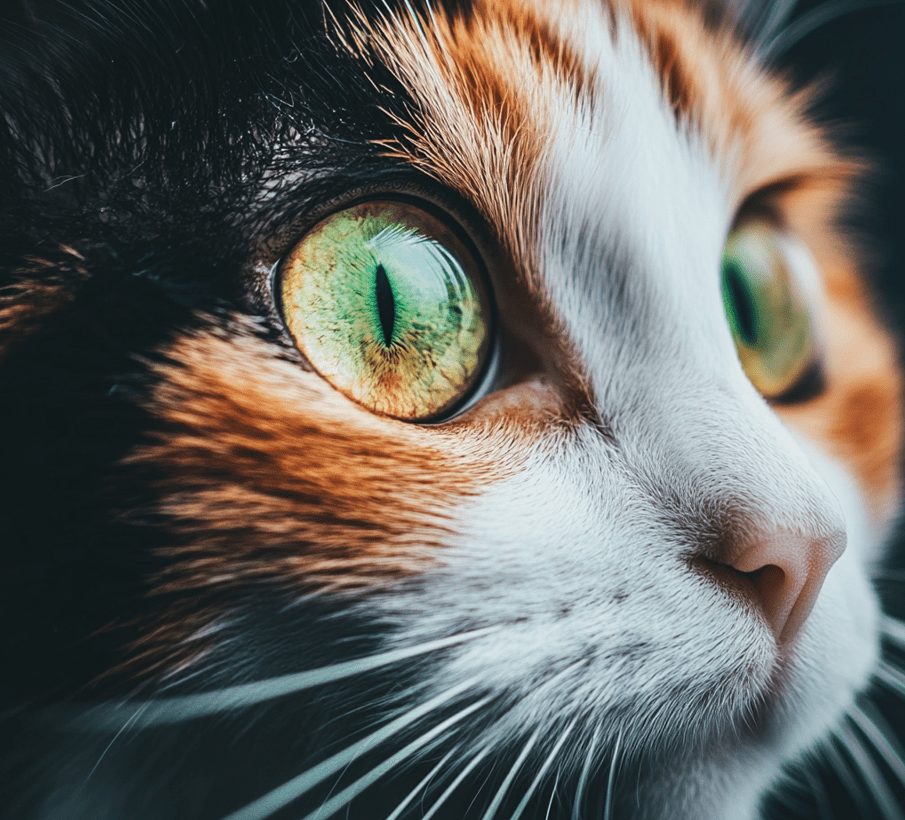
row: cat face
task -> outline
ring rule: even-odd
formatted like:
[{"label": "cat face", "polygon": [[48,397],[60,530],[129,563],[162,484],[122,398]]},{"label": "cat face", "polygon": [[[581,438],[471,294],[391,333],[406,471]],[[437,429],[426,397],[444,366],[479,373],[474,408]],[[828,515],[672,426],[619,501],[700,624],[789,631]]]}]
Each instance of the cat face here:
[{"label": "cat face", "polygon": [[[801,113],[807,101],[761,71],[726,22],[717,25],[683,3],[553,4],[526,1],[416,10],[346,7],[207,11],[211,44],[173,10],[169,27],[190,45],[165,71],[148,53],[119,55],[124,77],[105,77],[80,112],[58,64],[4,82],[66,103],[61,121],[48,124],[12,94],[8,122],[26,137],[4,177],[14,186],[3,353],[9,428],[42,433],[53,409],[75,420],[11,456],[24,485],[6,502],[17,538],[76,571],[98,598],[75,639],[58,651],[55,676],[108,696],[141,693],[138,704],[93,703],[66,737],[32,743],[23,802],[34,817],[269,817],[284,809],[326,818],[351,806],[363,817],[404,815],[418,804],[450,818],[541,812],[563,782],[562,816],[593,809],[588,793],[635,818],[749,818],[783,767],[831,729],[878,664],[878,607],[866,576],[899,498],[900,390],[891,341],[875,319],[836,219],[857,171]],[[187,739],[213,750],[230,719],[273,741],[255,776],[214,796],[209,775],[162,762]],[[102,765],[103,749],[126,723],[136,739]],[[70,515],[64,523],[35,521],[35,497]],[[101,44],[135,45],[112,22]],[[244,750],[225,766],[248,768]],[[147,700],[172,686],[177,699]]]}]

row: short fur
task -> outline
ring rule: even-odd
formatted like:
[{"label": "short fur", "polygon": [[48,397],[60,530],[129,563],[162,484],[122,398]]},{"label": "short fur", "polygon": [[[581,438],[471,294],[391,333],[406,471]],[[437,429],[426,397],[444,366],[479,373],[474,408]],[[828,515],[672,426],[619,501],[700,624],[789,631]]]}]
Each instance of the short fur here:
[{"label": "short fur", "polygon": [[[753,820],[784,773],[831,734],[878,669],[882,619],[866,568],[880,553],[900,496],[901,381],[891,338],[875,317],[856,255],[837,222],[861,172],[805,114],[809,98],[759,66],[753,10],[670,0],[478,0],[442,4],[314,2],[23,2],[8,11],[1,69],[0,373],[8,487],[2,500],[9,581],[4,586],[5,719],[3,802],[12,818],[84,820],[182,818],[588,817]],[[359,196],[416,195],[453,215],[487,260],[500,330],[499,370],[476,403],[442,424],[414,425],[371,413],[330,387],[295,348],[279,316],[268,272],[315,221]],[[718,271],[726,234],[742,214],[767,212],[813,252],[822,373],[816,389],[765,402],[740,368],[721,299]],[[708,569],[770,539],[807,541],[817,564],[847,540],[795,642],[778,644],[756,603]]]}]

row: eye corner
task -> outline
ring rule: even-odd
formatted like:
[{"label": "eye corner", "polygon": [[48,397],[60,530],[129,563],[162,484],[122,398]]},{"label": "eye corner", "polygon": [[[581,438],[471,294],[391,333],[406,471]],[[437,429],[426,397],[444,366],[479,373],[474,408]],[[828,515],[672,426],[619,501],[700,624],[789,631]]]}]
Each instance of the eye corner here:
[{"label": "eye corner", "polygon": [[787,389],[775,396],[766,397],[770,404],[781,407],[787,407],[806,403],[820,397],[827,390],[828,382],[824,364],[821,357],[815,357],[805,368],[801,374]]}]

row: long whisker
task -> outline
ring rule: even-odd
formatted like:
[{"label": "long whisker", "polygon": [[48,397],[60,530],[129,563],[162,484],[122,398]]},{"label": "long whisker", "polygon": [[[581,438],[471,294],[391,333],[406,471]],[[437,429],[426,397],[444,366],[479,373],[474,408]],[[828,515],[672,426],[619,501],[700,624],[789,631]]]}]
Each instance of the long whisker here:
[{"label": "long whisker", "polygon": [[318,809],[308,814],[303,820],[325,820],[356,797],[370,785],[378,780],[393,768],[401,763],[434,738],[442,734],[457,723],[492,700],[492,697],[486,697],[455,714],[393,754],[389,758],[327,801]]},{"label": "long whisker", "polygon": [[849,716],[858,728],[868,739],[898,780],[905,786],[905,754],[896,741],[893,731],[879,712],[867,704],[860,706],[855,706],[850,709]]},{"label": "long whisker", "polygon": [[772,4],[769,4],[768,9],[763,21],[758,27],[757,36],[761,42],[765,41],[769,38],[774,38],[777,30],[788,20],[797,4],[797,0],[773,0]]},{"label": "long whisker", "polygon": [[799,18],[774,37],[765,47],[762,52],[767,61],[771,61],[784,53],[803,38],[817,29],[833,20],[851,13],[881,6],[899,4],[901,0],[840,0],[835,3],[825,3],[813,9]]},{"label": "long whisker", "polygon": [[517,820],[521,816],[528,804],[531,797],[554,760],[559,751],[573,730],[577,720],[573,720],[564,731],[546,759],[540,768],[535,778],[526,791],[521,801],[517,807],[510,820]]},{"label": "long whisker", "polygon": [[893,642],[901,649],[905,649],[905,623],[883,612],[880,617],[880,629],[882,634]]},{"label": "long whisker", "polygon": [[96,762],[86,777],[84,782],[87,783],[111,748],[116,742],[119,737],[133,725],[137,721],[145,707],[140,706],[135,712],[120,728],[106,746]]},{"label": "long whisker", "polygon": [[594,759],[594,754],[599,740],[600,732],[599,724],[596,728],[589,747],[579,780],[574,800],[572,814],[572,820],[581,820],[581,807]]},{"label": "long whisker", "polygon": [[850,767],[839,751],[831,738],[820,747],[821,751],[846,790],[851,796],[862,818],[872,818],[870,801],[856,778],[852,772]]},{"label": "long whisker", "polygon": [[612,820],[613,802],[612,798],[614,790],[615,776],[618,765],[618,761],[621,749],[622,737],[622,731],[620,731],[613,748],[607,785],[605,814],[603,820]]},{"label": "long whisker", "polygon": [[396,807],[386,820],[397,820],[407,807],[415,798],[429,783],[451,758],[458,752],[460,747],[454,747],[451,751],[446,754],[436,765],[412,790]]},{"label": "long whisker", "polygon": [[401,716],[370,735],[346,748],[228,816],[223,820],[261,820],[270,816],[320,783],[343,768],[362,753],[375,747],[417,720],[472,688],[478,683],[479,678],[473,678],[458,685]]},{"label": "long whisker", "polygon": [[500,786],[493,800],[481,820],[492,820],[496,815],[503,800],[511,785],[525,761],[540,735],[541,730],[537,729],[528,740]]},{"label": "long whisker", "polygon": [[121,725],[121,710],[141,708],[143,713],[132,724],[141,727],[177,723],[254,705],[286,695],[359,675],[415,657],[470,641],[494,631],[497,627],[488,627],[417,645],[316,669],[198,694],[154,699],[142,702],[133,700],[112,702],[86,710],[72,721],[73,727],[95,731],[106,731]]},{"label": "long whisker", "polygon": [[827,791],[811,769],[804,768],[804,777],[817,805],[817,809],[820,820],[834,820],[835,815],[825,793]]},{"label": "long whisker", "polygon": [[861,739],[847,726],[843,725],[837,731],[848,752],[857,765],[859,771],[884,819],[889,820],[905,820],[905,814],[896,806],[896,801],[883,776],[866,749]]},{"label": "long whisker", "polygon": [[878,665],[875,675],[876,679],[901,697],[905,697],[905,674],[885,661],[881,661]]},{"label": "long whisker", "polygon": [[551,793],[550,798],[544,820],[549,820],[553,803],[557,795],[559,785],[560,771],[558,770]]},{"label": "long whisker", "polygon": [[422,820],[430,820],[437,812],[460,784],[477,766],[488,754],[493,747],[493,743],[489,743],[482,748],[444,791],[436,801],[427,813],[423,816]]}]

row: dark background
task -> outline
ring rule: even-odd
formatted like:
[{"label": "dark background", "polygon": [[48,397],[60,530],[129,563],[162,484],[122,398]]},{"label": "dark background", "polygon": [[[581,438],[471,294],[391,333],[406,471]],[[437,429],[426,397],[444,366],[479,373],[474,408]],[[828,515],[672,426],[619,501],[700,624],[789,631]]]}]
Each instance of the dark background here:
[{"label": "dark background", "polygon": [[[905,0],[895,3],[872,0],[801,0],[789,24],[820,7],[845,12],[810,32],[775,60],[777,65],[791,74],[797,84],[825,83],[827,88],[813,114],[828,125],[845,150],[851,150],[874,162],[878,170],[867,182],[864,201],[852,215],[852,223],[878,252],[877,263],[870,273],[878,306],[898,337],[901,360],[905,361],[905,138]],[[819,770],[816,778],[801,771],[770,805],[770,819],[815,818],[845,820],[893,820],[905,817],[905,786],[875,748],[870,751],[866,766],[863,751],[852,753],[851,742],[835,742],[835,753],[818,752]],[[877,583],[887,611],[905,619],[905,528],[900,524],[894,541],[890,564],[882,570]],[[898,759],[905,762],[905,692],[893,694],[876,684],[864,700],[878,707],[896,733]],[[887,658],[905,670],[905,653],[890,644],[884,647]],[[876,787],[877,776],[885,782],[885,787]]]},{"label": "dark background", "polygon": [[[876,271],[877,281],[893,322],[901,327],[905,319],[905,230],[905,116],[905,1],[871,0],[801,0],[789,25],[818,7],[839,10],[839,16],[813,30],[777,59],[777,65],[790,73],[797,83],[826,82],[827,89],[815,112],[821,120],[827,122],[843,144],[877,162],[879,170],[868,182],[867,204],[856,217],[856,222],[881,251],[882,263]],[[859,4],[862,8],[844,13]]]}]

